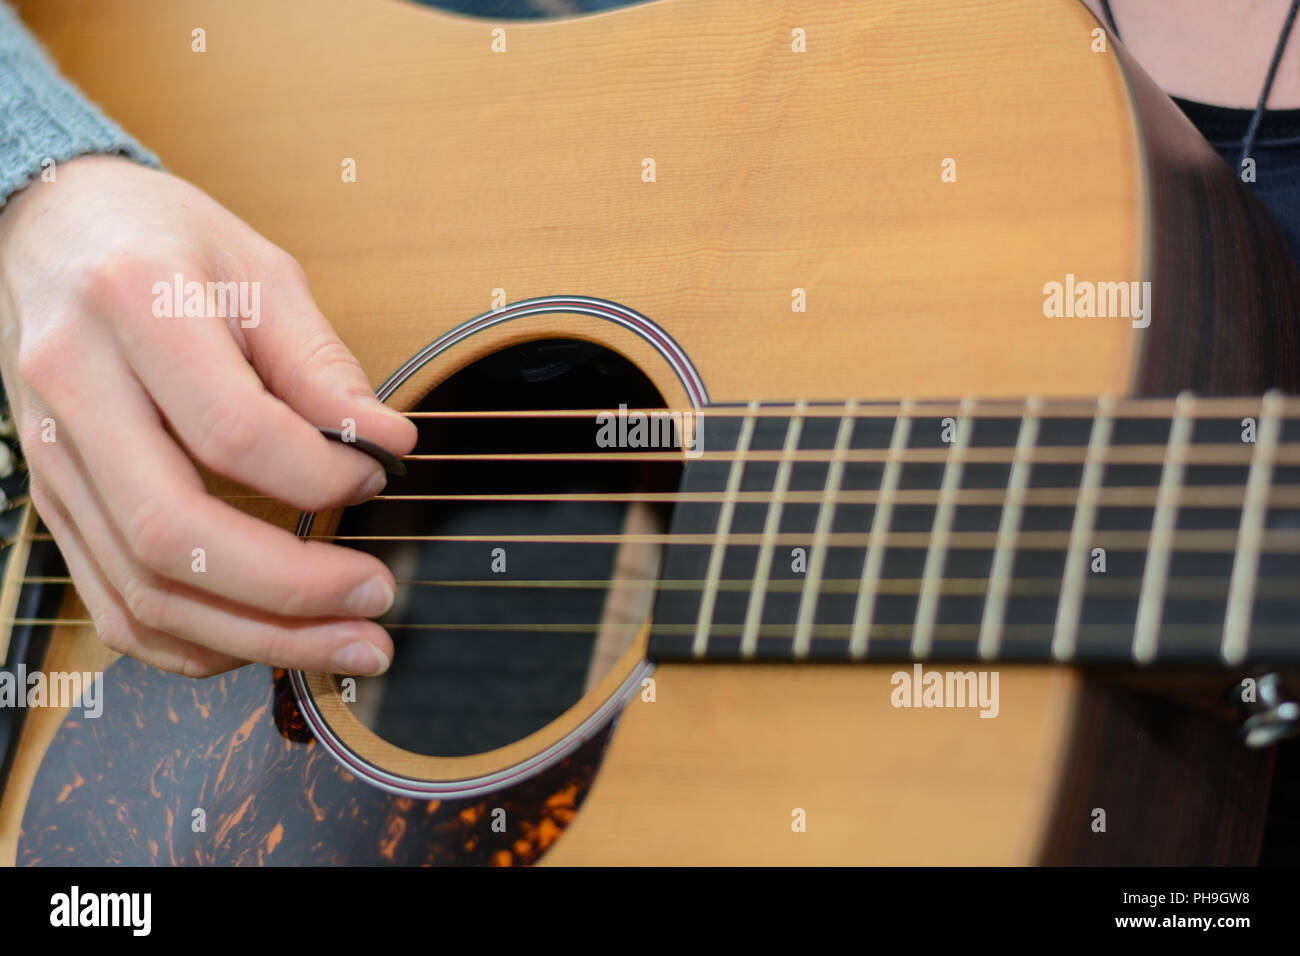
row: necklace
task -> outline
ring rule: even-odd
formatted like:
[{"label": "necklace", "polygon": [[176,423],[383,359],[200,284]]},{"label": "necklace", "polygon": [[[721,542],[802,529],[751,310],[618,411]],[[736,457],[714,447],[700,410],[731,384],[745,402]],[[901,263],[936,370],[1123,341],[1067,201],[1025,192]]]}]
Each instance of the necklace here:
[{"label": "necklace", "polygon": [[[1300,0],[1292,0],[1269,66],[1265,81],[1256,106],[1241,142],[1242,151],[1239,166],[1245,163],[1252,153],[1257,133],[1266,109],[1266,104],[1272,88],[1278,68],[1300,8]],[[1101,0],[1101,4],[1108,26],[1116,39],[1120,40],[1120,34],[1111,7],[1110,0]]]}]

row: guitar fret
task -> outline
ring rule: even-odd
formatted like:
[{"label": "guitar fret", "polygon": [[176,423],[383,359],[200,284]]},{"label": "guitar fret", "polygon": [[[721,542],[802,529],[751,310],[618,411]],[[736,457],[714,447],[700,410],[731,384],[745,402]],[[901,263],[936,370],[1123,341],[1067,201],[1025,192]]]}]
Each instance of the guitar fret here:
[{"label": "guitar fret", "polygon": [[783,511],[783,498],[788,489],[793,460],[790,456],[797,453],[802,427],[805,403],[800,401],[795,404],[795,413],[787,428],[785,441],[760,541],[760,547],[742,633],[741,654],[742,658],[752,658],[756,652],[763,607],[767,592],[773,556],[773,550]]},{"label": "guitar fret", "polygon": [[897,490],[902,468],[902,459],[906,452],[911,428],[911,417],[915,404],[912,399],[902,401],[894,427],[879,490],[879,498],[874,510],[869,535],[869,541],[861,575],[850,633],[849,652],[853,659],[865,658],[869,641],[869,630],[873,621],[876,594],[884,559],[884,537],[890,525],[892,513],[892,497]]},{"label": "guitar fret", "polygon": [[1133,646],[1133,659],[1140,664],[1148,664],[1155,658],[1163,609],[1167,574],[1178,509],[1178,499],[1183,477],[1185,456],[1194,421],[1191,411],[1193,400],[1188,392],[1178,395],[1157,496],[1157,501],[1139,600]]},{"label": "guitar fret", "polygon": [[1020,527],[1031,468],[1030,459],[1037,443],[1042,403],[1039,399],[1030,399],[1019,429],[1005,501],[1001,516],[982,617],[978,647],[978,655],[984,660],[995,659],[1000,647],[1010,580],[1016,553],[1016,540]]},{"label": "guitar fret", "polygon": [[711,549],[692,646],[692,657],[703,658],[706,654],[709,635],[727,540],[735,511],[736,497],[740,487],[745,457],[754,433],[758,403],[751,400],[737,440],[734,457],[728,471],[728,479],[721,506],[713,544]]},{"label": "guitar fret", "polygon": [[1223,660],[1230,665],[1238,665],[1246,657],[1264,523],[1271,485],[1273,462],[1281,432],[1284,401],[1279,392],[1271,391],[1263,397],[1255,451],[1249,470],[1230,582],[1221,653]]},{"label": "guitar fret", "polygon": [[[655,660],[744,659],[1001,659],[1149,663],[1169,660],[1239,665],[1272,641],[1283,658],[1290,654],[1282,636],[1300,602],[1285,586],[1300,550],[1300,469],[1289,467],[1290,404],[1272,392],[1253,405],[1224,406],[1186,394],[1168,403],[1172,416],[1135,413],[1126,399],[1100,398],[1091,416],[1068,404],[1033,397],[1018,407],[969,399],[944,405],[906,400],[885,417],[875,405],[849,401],[830,414],[817,404],[739,405],[728,415],[727,455],[688,468],[665,559],[675,580],[657,596],[649,650]],[[1258,415],[1254,454],[1196,454],[1236,444],[1236,416]],[[945,448],[928,430],[936,407],[956,418],[956,447]],[[784,544],[807,547],[807,566],[786,577],[778,557]],[[1097,547],[1106,547],[1108,567],[1089,572]],[[801,470],[806,460],[825,461],[821,474]],[[772,462],[757,472],[748,462]]]},{"label": "guitar fret", "polygon": [[962,400],[955,443],[949,450],[949,458],[945,464],[940,490],[940,502],[936,510],[926,555],[912,636],[911,653],[914,658],[923,659],[929,655],[938,608],[939,592],[956,505],[955,498],[961,483],[964,459],[970,438],[975,401],[968,398]]},{"label": "guitar fret", "polygon": [[1098,401],[1098,412],[1094,420],[1086,452],[1078,499],[1070,534],[1051,651],[1057,661],[1068,661],[1073,657],[1077,641],[1087,560],[1089,539],[1092,535],[1106,452],[1113,427],[1114,398],[1104,397]]},{"label": "guitar fret", "polygon": [[813,624],[826,560],[827,538],[833,525],[837,497],[840,491],[845,467],[844,456],[849,446],[855,423],[857,404],[856,400],[849,400],[845,407],[845,414],[841,417],[813,536],[808,572],[802,589],[793,645],[793,654],[796,659],[806,658],[809,652]]}]

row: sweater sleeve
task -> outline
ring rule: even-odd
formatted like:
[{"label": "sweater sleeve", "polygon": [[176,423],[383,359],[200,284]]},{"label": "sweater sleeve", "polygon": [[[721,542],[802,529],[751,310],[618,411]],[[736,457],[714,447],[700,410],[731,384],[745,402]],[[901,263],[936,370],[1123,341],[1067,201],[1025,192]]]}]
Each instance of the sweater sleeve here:
[{"label": "sweater sleeve", "polygon": [[10,7],[0,0],[0,206],[42,172],[49,159],[58,164],[85,154],[120,154],[147,165],[159,167],[158,159],[132,139],[60,75],[41,47]]}]

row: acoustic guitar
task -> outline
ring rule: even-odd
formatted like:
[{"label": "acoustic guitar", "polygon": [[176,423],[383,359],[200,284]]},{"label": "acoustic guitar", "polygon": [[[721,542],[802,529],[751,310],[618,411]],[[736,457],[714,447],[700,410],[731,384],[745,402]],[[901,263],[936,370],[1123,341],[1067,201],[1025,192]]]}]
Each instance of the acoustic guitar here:
[{"label": "acoustic guitar", "polygon": [[420,443],[378,499],[343,511],[304,516],[212,476],[211,492],[305,537],[373,551],[393,567],[401,594],[387,617],[398,655],[387,676],[359,680],[251,666],[197,682],[104,651],[32,513],[16,510],[0,600],[10,672],[103,675],[97,706],[13,708],[0,821],[0,861],[31,864],[1250,863],[1259,856],[1275,742],[1296,728],[1287,682],[1300,654],[1300,417],[1296,274],[1278,229],[1174,106],[1074,0],[654,3],[539,25],[462,18],[393,0],[47,1],[21,11],[65,72],[167,163],[301,260],[318,301],[387,401],[419,424]]}]

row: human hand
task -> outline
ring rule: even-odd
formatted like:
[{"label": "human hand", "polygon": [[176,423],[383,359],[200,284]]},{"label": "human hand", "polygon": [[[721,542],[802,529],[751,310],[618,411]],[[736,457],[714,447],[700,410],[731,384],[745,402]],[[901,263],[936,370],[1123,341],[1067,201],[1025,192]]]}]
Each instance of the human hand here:
[{"label": "human hand", "polygon": [[[383,488],[384,472],[370,456],[322,438],[314,426],[338,428],[350,417],[358,434],[400,455],[412,450],[415,426],[376,399],[365,375],[315,305],[298,263],[196,188],[176,178],[116,157],[86,156],[58,166],[56,182],[35,182],[0,209],[0,368],[31,475],[31,497],[65,557],[73,579],[105,645],[169,671],[204,677],[253,660],[284,667],[362,674],[380,673],[392,659],[392,640],[373,620],[393,603],[394,577],[378,559],[348,548],[302,540],[209,496],[183,444],[203,466],[308,512],[362,500]],[[244,283],[243,311],[228,317],[159,316],[169,303],[160,283],[170,288],[179,273],[185,282]]]}]

